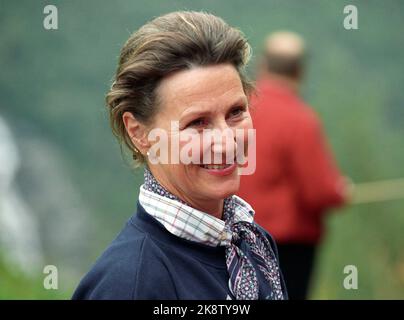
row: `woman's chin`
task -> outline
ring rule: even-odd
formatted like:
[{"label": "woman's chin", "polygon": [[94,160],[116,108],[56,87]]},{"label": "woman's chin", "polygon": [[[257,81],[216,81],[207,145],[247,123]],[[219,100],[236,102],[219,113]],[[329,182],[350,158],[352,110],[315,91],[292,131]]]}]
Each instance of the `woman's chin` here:
[{"label": "woman's chin", "polygon": [[239,187],[239,181],[231,181],[224,183],[220,184],[207,186],[205,190],[206,193],[209,194],[211,199],[223,199],[235,194],[238,191]]},{"label": "woman's chin", "polygon": [[196,171],[192,170],[188,175],[187,179],[190,188],[200,196],[203,195],[206,199],[218,200],[223,199],[232,195],[238,192],[239,187],[240,183],[240,176],[236,170],[231,171],[226,174],[218,174],[215,172],[210,172],[204,169],[199,166],[195,166],[191,169],[196,169]]}]

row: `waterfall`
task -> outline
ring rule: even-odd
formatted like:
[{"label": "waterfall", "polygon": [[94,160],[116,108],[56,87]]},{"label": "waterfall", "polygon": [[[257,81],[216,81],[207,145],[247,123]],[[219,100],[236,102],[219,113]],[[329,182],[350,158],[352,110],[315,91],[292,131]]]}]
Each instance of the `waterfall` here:
[{"label": "waterfall", "polygon": [[20,166],[20,160],[17,147],[10,130],[4,119],[0,116],[0,251],[4,260],[14,266],[18,267],[23,271],[30,274],[34,273],[43,263],[43,256],[38,228],[38,223],[34,214],[21,196],[15,183],[15,178]]}]

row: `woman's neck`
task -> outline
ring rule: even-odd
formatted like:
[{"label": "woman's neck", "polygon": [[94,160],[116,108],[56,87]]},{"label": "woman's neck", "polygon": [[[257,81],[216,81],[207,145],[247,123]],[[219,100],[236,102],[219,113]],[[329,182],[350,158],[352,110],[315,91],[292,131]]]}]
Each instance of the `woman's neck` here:
[{"label": "woman's neck", "polygon": [[185,201],[187,205],[198,210],[209,214],[219,219],[223,220],[223,212],[224,200],[203,200],[201,199],[200,201],[193,199],[186,199],[186,196],[177,195],[179,198]]}]

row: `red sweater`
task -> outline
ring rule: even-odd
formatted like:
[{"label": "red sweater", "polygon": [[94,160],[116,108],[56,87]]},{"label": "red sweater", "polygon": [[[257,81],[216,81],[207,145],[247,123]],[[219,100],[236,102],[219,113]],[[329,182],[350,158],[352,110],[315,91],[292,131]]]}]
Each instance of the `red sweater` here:
[{"label": "red sweater", "polygon": [[255,219],[258,223],[269,231],[278,243],[303,243],[314,244],[320,241],[323,231],[323,219],[325,211],[329,208],[343,204],[344,200],[341,183],[342,179],[334,162],[323,133],[320,122],[314,111],[303,102],[293,91],[267,79],[262,79],[257,82],[258,95],[253,97],[251,103],[254,126],[256,130],[257,152],[256,170],[253,175],[241,177],[241,185],[238,195],[251,204],[256,213]]}]

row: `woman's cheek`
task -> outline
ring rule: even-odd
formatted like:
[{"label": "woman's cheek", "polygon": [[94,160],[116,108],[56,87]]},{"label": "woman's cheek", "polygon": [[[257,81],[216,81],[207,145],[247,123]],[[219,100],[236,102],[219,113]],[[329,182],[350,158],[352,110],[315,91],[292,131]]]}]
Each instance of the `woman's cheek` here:
[{"label": "woman's cheek", "polygon": [[243,133],[243,139],[245,143],[248,143],[248,132],[251,130],[253,130],[253,125],[252,120],[249,114],[248,115],[244,120],[240,122],[240,123],[237,128],[237,131],[242,131]]},{"label": "woman's cheek", "polygon": [[244,124],[245,129],[252,129],[253,127],[253,123],[250,113],[248,112],[245,119]]},{"label": "woman's cheek", "polygon": [[189,164],[193,163],[197,164],[201,163],[202,159],[203,152],[202,135],[198,133],[189,133],[185,132],[185,133],[180,134],[179,145],[179,153],[180,163],[185,164]]},{"label": "woman's cheek", "polygon": [[[252,119],[249,113],[248,114],[242,121],[241,120],[236,128],[235,133],[237,145],[237,153],[240,154],[237,158],[239,162],[240,161],[242,162],[245,160],[240,160],[248,156],[249,145],[255,143],[255,136],[252,131],[253,130],[253,124]],[[242,154],[244,156],[241,156],[241,152]]]}]

